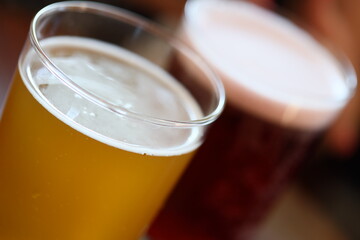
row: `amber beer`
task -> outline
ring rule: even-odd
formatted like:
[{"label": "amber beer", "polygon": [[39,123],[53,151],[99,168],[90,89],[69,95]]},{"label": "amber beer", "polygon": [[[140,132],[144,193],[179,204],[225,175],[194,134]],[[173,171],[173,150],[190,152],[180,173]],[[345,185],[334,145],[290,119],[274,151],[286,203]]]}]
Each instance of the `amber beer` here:
[{"label": "amber beer", "polygon": [[[132,23],[138,37],[140,32],[136,25],[139,21],[146,32],[144,20],[104,5],[93,3],[65,2],[51,5],[38,14],[32,24],[36,28],[38,23],[44,28],[30,34],[31,44],[27,42],[20,58],[19,63],[0,123],[0,240],[48,240],[52,239],[67,240],[94,240],[115,239],[138,240],[202,141],[204,126],[211,122],[201,122],[206,113],[189,91],[164,69],[143,57],[124,48],[95,38],[64,33],[63,12],[69,7],[71,14],[64,17],[67,21],[74,16],[82,18],[87,10],[93,14],[97,12],[105,18],[116,15],[117,19],[124,18],[128,28]],[[36,38],[52,27],[46,25],[49,16],[58,10],[62,13],[55,18],[56,27],[61,28],[61,34]],[[209,78],[209,82],[218,87],[214,95],[223,98],[220,82],[215,78]],[[221,109],[222,100],[218,99],[217,111],[210,113],[212,122]],[[72,27],[77,21],[70,21]],[[142,49],[147,44],[142,41]]]},{"label": "amber beer", "polygon": [[[162,211],[150,229],[149,234],[153,240],[187,240],[191,239],[212,240],[248,240],[253,238],[258,223],[262,220],[276,197],[282,190],[297,167],[311,154],[326,128],[333,120],[346,103],[351,95],[355,84],[353,71],[351,66],[344,67],[332,54],[305,32],[283,18],[242,1],[194,0],[188,2],[181,32],[184,39],[205,58],[221,77],[226,88],[228,99],[224,113],[209,131],[206,142],[199,150]],[[179,59],[174,67],[174,71],[181,73],[181,68],[189,68],[189,64]]]}]

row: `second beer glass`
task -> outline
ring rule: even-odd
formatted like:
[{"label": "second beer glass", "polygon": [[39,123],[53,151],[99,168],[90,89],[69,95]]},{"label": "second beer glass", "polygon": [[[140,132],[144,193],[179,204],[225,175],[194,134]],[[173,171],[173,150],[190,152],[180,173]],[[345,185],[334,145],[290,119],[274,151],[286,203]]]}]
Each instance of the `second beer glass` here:
[{"label": "second beer glass", "polygon": [[[187,240],[191,239],[212,240],[251,240],[255,227],[263,217],[296,168],[314,149],[318,140],[326,129],[347,103],[353,93],[356,83],[356,78],[352,67],[346,60],[338,58],[309,34],[284,18],[243,1],[199,0],[189,0],[187,5],[180,35],[186,41],[209,62],[223,80],[228,98],[224,113],[210,129],[206,144],[202,146],[162,212],[150,230],[150,236],[155,240]],[[190,64],[180,59],[177,64],[188,68]]]}]

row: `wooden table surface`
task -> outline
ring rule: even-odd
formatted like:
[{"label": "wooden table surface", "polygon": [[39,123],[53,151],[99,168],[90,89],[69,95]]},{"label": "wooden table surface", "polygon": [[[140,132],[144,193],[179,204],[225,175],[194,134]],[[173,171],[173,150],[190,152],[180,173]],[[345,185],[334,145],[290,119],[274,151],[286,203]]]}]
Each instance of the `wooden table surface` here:
[{"label": "wooden table surface", "polygon": [[[260,230],[258,240],[344,240],[348,239],[335,222],[329,216],[326,211],[321,210],[322,208],[308,193],[301,188],[299,184],[293,183],[288,189],[280,198]],[[0,107],[3,100],[13,72],[16,66],[17,59],[27,35],[27,31],[31,17],[29,13],[17,8],[5,8],[0,6],[0,99]]]}]

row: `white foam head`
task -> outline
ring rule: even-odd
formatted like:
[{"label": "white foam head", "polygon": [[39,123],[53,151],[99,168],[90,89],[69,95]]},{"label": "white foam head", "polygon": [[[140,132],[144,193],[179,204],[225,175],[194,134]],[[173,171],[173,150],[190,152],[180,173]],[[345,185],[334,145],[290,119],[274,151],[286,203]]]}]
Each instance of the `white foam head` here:
[{"label": "white foam head", "polygon": [[[119,47],[92,39],[76,37],[53,37],[41,41],[41,45],[53,63],[77,85],[108,102],[134,113],[171,120],[186,121],[203,117],[200,108],[189,92],[185,89],[165,71],[141,57]],[[30,50],[24,57],[20,69],[24,81],[31,93],[45,108],[62,121],[79,131],[97,140],[118,148],[142,154],[165,156],[183,154],[194,150],[200,144],[203,128],[197,127],[190,129],[178,129],[159,126],[117,114],[87,100],[67,87],[41,63],[34,51]]]},{"label": "white foam head", "polygon": [[329,124],[347,101],[353,90],[348,84],[348,76],[339,62],[332,54],[307,33],[282,17],[243,1],[203,0],[192,0],[187,2],[186,13],[182,29],[182,34],[184,38],[195,50],[201,54],[221,77],[226,89],[229,102],[266,119],[288,126],[307,129],[319,129]]}]

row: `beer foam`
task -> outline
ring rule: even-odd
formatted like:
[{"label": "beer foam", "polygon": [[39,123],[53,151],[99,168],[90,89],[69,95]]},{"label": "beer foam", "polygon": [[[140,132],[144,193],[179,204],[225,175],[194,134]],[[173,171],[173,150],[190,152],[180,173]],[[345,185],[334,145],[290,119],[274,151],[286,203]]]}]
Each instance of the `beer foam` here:
[{"label": "beer foam", "polygon": [[[41,41],[40,44],[53,63],[75,83],[82,88],[112,104],[132,112],[148,116],[170,120],[179,120],[186,121],[203,117],[200,108],[189,92],[166,72],[143,58],[119,47],[92,39],[76,37],[53,37]],[[24,81],[31,93],[45,108],[62,121],[86,135],[97,140],[118,148],[137,153],[161,156],[178,155],[193,151],[200,143],[202,132],[201,127],[190,129],[177,129],[158,126],[127,117],[113,112],[89,101],[67,87],[41,63],[33,50],[27,52],[21,71],[22,77],[31,81]]]},{"label": "beer foam", "polygon": [[196,51],[202,55],[220,76],[224,83],[229,102],[259,116],[286,126],[307,129],[318,129],[328,125],[347,101],[353,90],[348,87],[347,77],[342,67],[332,54],[307,33],[284,18],[260,8],[252,4],[240,1],[202,0],[193,0],[187,2],[186,15],[181,32],[184,38]]}]

